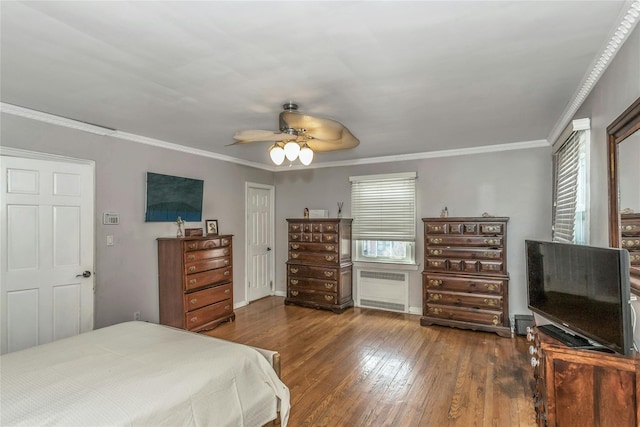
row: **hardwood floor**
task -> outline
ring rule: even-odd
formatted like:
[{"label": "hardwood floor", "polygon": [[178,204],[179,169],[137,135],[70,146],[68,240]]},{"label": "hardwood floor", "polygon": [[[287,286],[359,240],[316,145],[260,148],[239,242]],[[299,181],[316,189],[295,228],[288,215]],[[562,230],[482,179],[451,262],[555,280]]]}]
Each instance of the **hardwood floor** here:
[{"label": "hardwood floor", "polygon": [[528,344],[523,337],[503,338],[491,333],[467,331],[438,326],[422,327],[419,323],[420,316],[358,308],[348,309],[342,314],[294,306],[285,306],[282,297],[268,297],[236,310],[236,322],[222,324],[206,334],[232,341],[278,351],[281,355],[283,382],[290,388],[292,405],[289,426],[438,426],[536,426],[531,385],[533,380],[532,371],[528,363]]}]

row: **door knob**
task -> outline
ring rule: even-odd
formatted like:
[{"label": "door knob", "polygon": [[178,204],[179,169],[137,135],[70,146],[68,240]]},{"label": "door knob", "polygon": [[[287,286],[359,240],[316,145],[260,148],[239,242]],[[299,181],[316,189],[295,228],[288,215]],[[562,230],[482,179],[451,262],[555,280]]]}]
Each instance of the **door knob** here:
[{"label": "door knob", "polygon": [[87,270],[85,271],[81,274],[76,275],[76,277],[80,277],[89,278],[91,276],[91,272]]},{"label": "door knob", "polygon": [[266,250],[268,251],[271,251],[271,248],[269,247],[268,246]]}]

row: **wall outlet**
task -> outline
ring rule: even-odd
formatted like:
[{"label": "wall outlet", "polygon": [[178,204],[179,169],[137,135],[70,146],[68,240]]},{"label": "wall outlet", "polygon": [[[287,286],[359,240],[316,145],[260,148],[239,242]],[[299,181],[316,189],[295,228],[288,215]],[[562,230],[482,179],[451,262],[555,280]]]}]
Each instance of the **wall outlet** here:
[{"label": "wall outlet", "polygon": [[133,316],[134,320],[138,321],[141,320],[141,312],[139,311],[135,312],[134,312]]}]

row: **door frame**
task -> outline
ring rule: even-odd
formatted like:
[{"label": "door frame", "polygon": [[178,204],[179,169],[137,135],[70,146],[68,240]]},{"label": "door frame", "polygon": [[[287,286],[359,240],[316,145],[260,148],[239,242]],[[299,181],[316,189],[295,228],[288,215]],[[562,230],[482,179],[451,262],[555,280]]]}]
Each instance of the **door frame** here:
[{"label": "door frame", "polygon": [[92,279],[93,301],[90,330],[95,329],[96,284],[96,277],[95,273],[96,267],[96,222],[95,218],[96,212],[96,191],[95,160],[77,158],[54,154],[20,149],[11,147],[0,146],[0,156],[16,157],[35,160],[54,161],[64,163],[82,164],[90,167],[93,178],[93,198],[92,203],[93,209],[92,228],[92,260],[93,270],[91,278]]},{"label": "door frame", "polygon": [[249,235],[249,188],[255,188],[269,190],[269,195],[270,215],[271,221],[269,225],[269,240],[271,241],[272,255],[270,261],[270,275],[269,279],[272,284],[270,295],[275,295],[275,260],[276,256],[275,245],[275,186],[272,185],[256,183],[247,181],[245,184],[245,258],[244,275],[245,305],[249,305],[249,272],[250,268],[249,247],[250,242]]}]

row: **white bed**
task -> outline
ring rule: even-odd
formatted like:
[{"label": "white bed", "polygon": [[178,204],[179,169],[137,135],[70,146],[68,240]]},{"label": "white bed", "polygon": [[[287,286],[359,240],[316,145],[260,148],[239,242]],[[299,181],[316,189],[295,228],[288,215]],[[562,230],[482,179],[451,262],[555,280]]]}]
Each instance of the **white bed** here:
[{"label": "white bed", "polygon": [[265,355],[254,348],[206,336],[145,322],[127,322],[2,356],[0,360],[0,425],[42,426],[47,425],[83,426],[261,426],[275,419],[279,409],[281,426],[286,426],[289,408],[289,390],[280,380]]}]

